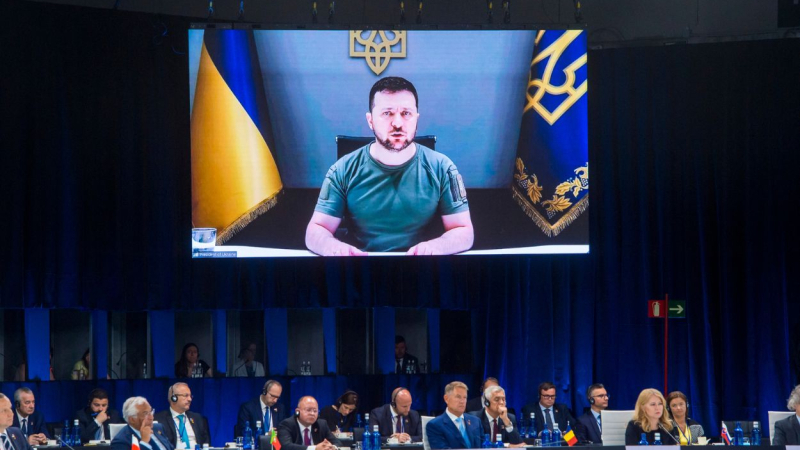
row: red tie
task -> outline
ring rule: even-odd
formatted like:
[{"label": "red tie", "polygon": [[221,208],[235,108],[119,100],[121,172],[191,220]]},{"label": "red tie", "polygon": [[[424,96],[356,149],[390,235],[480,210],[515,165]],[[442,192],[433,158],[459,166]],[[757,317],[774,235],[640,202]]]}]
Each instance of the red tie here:
[{"label": "red tie", "polygon": [[397,418],[396,429],[396,433],[402,433],[402,425],[401,420],[402,422],[402,416],[399,416],[398,414]]},{"label": "red tie", "polygon": [[497,434],[500,434],[497,418],[493,420],[493,425],[492,442],[496,442],[496,438]]},{"label": "red tie", "polygon": [[311,440],[309,434],[309,430],[310,429],[306,428],[304,430],[304,445],[309,446],[311,445]]}]

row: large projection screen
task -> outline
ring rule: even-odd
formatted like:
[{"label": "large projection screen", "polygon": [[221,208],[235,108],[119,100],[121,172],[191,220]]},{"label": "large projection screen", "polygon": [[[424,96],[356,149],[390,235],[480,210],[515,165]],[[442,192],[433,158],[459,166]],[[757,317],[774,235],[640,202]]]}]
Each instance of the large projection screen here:
[{"label": "large projection screen", "polygon": [[588,142],[586,33],[581,30],[228,30],[218,29],[189,29],[189,77],[191,105],[192,254],[195,258],[368,255],[588,253],[589,249]]}]

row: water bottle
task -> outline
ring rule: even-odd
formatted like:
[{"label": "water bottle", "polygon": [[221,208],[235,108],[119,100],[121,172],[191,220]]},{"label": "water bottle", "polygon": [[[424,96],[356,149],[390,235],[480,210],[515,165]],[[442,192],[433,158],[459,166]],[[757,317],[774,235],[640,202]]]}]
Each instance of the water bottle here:
[{"label": "water bottle", "polygon": [[81,446],[80,437],[79,424],[79,420],[75,419],[73,424],[71,441],[73,446]]},{"label": "water bottle", "polygon": [[143,379],[147,379],[148,377],[147,363],[145,362],[143,365],[142,377]]},{"label": "water bottle", "polygon": [[551,444],[552,440],[552,435],[549,429],[545,426],[541,433],[541,438],[542,446],[548,446]]},{"label": "water bottle", "polygon": [[743,445],[743,437],[744,433],[740,423],[737,420],[736,425],[734,432],[734,445],[740,446]]},{"label": "water bottle", "polygon": [[493,448],[493,445],[490,439],[490,434],[484,434],[484,439],[482,443],[481,448],[485,448],[483,449],[489,448]]},{"label": "water bottle", "polygon": [[554,427],[551,438],[551,444],[554,446],[561,446],[562,436],[557,423],[554,423],[553,426]]},{"label": "water bottle", "polygon": [[372,437],[373,441],[372,448],[374,450],[380,450],[381,446],[381,436],[379,430],[379,425],[374,425],[373,428]]},{"label": "water bottle", "polygon": [[535,419],[535,413],[531,412],[530,415],[530,421],[528,434],[528,438],[535,438],[538,436],[536,428]]},{"label": "water bottle", "polygon": [[502,439],[502,434],[496,434],[496,437],[495,448],[502,448],[504,447]]},{"label": "water bottle", "polygon": [[368,427],[366,427],[364,431],[363,436],[362,450],[373,450],[372,445],[373,444],[372,433],[370,432]]},{"label": "water bottle", "polygon": [[648,443],[646,433],[641,433],[641,437],[639,442],[638,445],[642,446],[646,446],[650,444]]},{"label": "water bottle", "polygon": [[756,422],[753,422],[753,428],[751,438],[751,445],[754,446],[760,446],[761,444],[761,434],[758,421],[754,421]]},{"label": "water bottle", "polygon": [[250,428],[249,421],[245,421],[245,425],[243,437],[243,449],[252,450],[252,429]]},{"label": "water bottle", "polygon": [[660,433],[656,432],[654,436],[654,441],[653,445],[662,445],[660,434]]},{"label": "water bottle", "polygon": [[256,435],[254,441],[254,448],[259,450],[260,446],[260,437],[265,434],[263,429],[262,426],[262,422],[257,420],[256,425]]},{"label": "water bottle", "polygon": [[64,426],[61,433],[61,446],[64,447],[71,445],[69,441],[71,440],[70,428],[68,419],[64,421]]}]

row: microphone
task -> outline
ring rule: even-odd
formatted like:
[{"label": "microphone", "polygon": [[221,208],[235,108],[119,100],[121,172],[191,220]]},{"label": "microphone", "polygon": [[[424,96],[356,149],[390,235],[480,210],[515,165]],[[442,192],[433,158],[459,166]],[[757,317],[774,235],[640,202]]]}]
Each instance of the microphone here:
[{"label": "microphone", "polygon": [[70,450],[75,450],[74,448],[62,440],[60,436],[56,435],[55,438],[56,436],[57,441],[61,443],[62,445],[66,447]]},{"label": "microphone", "polygon": [[675,445],[680,445],[680,442],[669,432],[663,427],[661,423],[658,424],[659,429],[663,431],[665,433],[670,436],[672,440],[677,444]]}]

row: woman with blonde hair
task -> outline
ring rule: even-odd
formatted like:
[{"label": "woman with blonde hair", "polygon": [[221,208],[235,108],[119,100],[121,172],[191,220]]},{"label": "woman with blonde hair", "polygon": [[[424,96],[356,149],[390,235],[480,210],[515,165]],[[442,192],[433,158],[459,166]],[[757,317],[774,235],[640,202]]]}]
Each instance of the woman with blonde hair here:
[{"label": "woman with blonde hair", "polygon": [[625,441],[626,445],[637,445],[643,438],[650,444],[654,443],[656,433],[659,433],[661,442],[667,445],[674,445],[677,441],[672,434],[673,426],[670,420],[667,416],[665,399],[661,392],[656,389],[650,388],[644,390],[640,393],[636,403],[633,420],[628,423],[625,435]]}]

